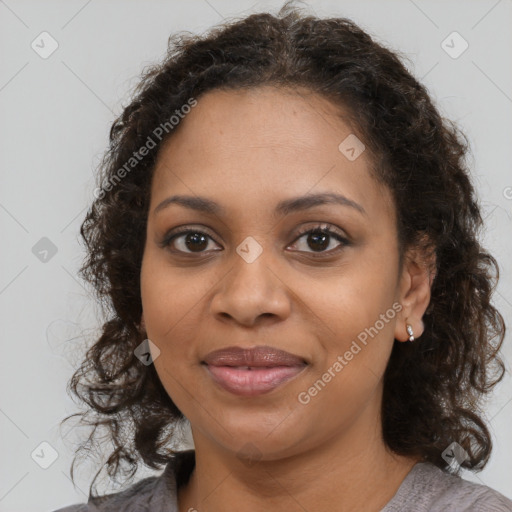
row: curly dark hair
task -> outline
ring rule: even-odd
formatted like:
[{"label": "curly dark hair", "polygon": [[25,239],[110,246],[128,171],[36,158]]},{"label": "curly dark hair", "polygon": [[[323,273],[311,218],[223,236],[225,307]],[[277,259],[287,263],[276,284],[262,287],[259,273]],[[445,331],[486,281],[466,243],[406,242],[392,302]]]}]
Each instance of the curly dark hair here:
[{"label": "curly dark hair", "polygon": [[478,472],[487,464],[493,443],[481,409],[482,398],[502,379],[506,369],[498,353],[506,333],[503,318],[490,300],[499,277],[498,263],[477,241],[484,223],[465,159],[470,150],[467,138],[454,122],[441,117],[426,89],[404,68],[403,56],[379,43],[348,18],[319,19],[288,1],[276,15],[260,13],[222,23],[200,37],[183,31],[169,38],[168,54],[163,61],[146,67],[129,103],[110,128],[110,144],[99,167],[99,190],[79,230],[88,251],[79,274],[92,286],[107,315],[101,332],[67,386],[88,408],[67,418],[79,415],[82,423],[93,429],[76,454],[95,444],[99,428],[105,428],[114,448],[105,464],[110,477],[114,479],[122,469],[134,475],[140,462],[159,470],[176,451],[171,445],[184,416],[165,391],[153,365],[143,365],[133,351],[147,336],[140,324],[142,311],[140,277],[152,177],[159,149],[178,127],[167,130],[152,150],[126,170],[126,165],[155,134],[155,130],[192,99],[215,89],[233,90],[268,85],[320,94],[347,114],[353,129],[365,143],[372,162],[371,175],[391,191],[397,214],[397,229],[401,264],[407,248],[420,248],[426,259],[435,253],[430,303],[424,317],[425,330],[418,343],[408,344],[395,341],[384,376],[382,427],[385,444],[397,454],[417,457],[450,471],[441,453],[455,440],[469,453],[461,467]]}]

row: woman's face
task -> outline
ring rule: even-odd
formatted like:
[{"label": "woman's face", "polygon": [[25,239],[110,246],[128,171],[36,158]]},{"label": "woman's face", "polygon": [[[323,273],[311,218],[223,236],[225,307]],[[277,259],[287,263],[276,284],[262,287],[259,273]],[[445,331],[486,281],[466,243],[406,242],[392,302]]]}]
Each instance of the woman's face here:
[{"label": "woman's face", "polygon": [[[356,423],[372,429],[379,414],[383,375],[395,339],[407,340],[401,302],[411,280],[399,269],[395,211],[388,190],[370,178],[368,154],[337,115],[333,105],[317,96],[264,87],[243,91],[212,91],[202,97],[160,151],[153,181],[141,277],[143,317],[148,337],[161,351],[153,363],[170,398],[190,421],[193,433],[226,450],[239,453],[249,442],[262,458],[270,460],[318,446],[335,436],[342,436]],[[212,368],[203,363],[210,352],[229,347],[251,348],[263,345],[290,352],[306,363],[303,367],[274,368],[275,374],[294,376],[264,391],[251,383],[259,370],[261,380],[271,379],[268,369],[220,368],[242,382],[237,391],[224,388],[213,377]],[[208,211],[175,201],[164,203],[171,196],[184,196],[216,205]],[[337,194],[347,199],[337,202],[297,200],[319,194]],[[167,247],[161,243],[183,225],[191,232],[177,236]],[[327,225],[333,234],[300,234]],[[277,208],[283,202],[290,202],[287,208]]]}]

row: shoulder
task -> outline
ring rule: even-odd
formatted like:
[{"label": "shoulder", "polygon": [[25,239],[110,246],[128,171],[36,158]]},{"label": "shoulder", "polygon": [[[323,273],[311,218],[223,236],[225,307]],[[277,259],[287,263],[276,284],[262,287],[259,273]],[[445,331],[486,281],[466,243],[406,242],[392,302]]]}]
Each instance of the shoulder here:
[{"label": "shoulder", "polygon": [[71,505],[54,511],[55,512],[104,512],[118,510],[125,512],[138,512],[142,510],[150,510],[154,512],[177,512],[177,476],[178,482],[187,477],[194,465],[194,450],[188,450],[184,452],[177,452],[173,458],[169,461],[162,475],[148,477],[134,484],[123,491],[89,499],[87,503]]},{"label": "shoulder", "polygon": [[484,485],[471,482],[441,469],[433,464],[425,462],[415,464],[402,483],[392,500],[380,512],[405,512],[411,510],[418,512],[508,512],[512,512],[512,501],[500,493]]},{"label": "shoulder", "polygon": [[142,480],[124,490],[125,491],[105,495],[97,497],[90,497],[87,503],[75,504],[59,509],[53,512],[101,512],[109,510],[124,510],[128,511],[140,509],[143,504],[147,504],[149,500],[153,498],[155,487],[160,477],[150,477]]}]

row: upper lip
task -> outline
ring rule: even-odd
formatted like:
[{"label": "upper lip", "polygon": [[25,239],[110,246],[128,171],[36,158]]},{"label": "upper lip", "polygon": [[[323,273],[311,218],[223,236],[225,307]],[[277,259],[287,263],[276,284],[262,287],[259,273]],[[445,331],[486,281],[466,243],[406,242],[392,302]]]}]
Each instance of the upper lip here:
[{"label": "upper lip", "polygon": [[304,365],[308,363],[301,357],[279,349],[269,346],[257,346],[253,348],[245,348],[234,346],[210,352],[205,358],[203,362],[209,365],[218,366],[238,366],[261,367],[290,366]]}]

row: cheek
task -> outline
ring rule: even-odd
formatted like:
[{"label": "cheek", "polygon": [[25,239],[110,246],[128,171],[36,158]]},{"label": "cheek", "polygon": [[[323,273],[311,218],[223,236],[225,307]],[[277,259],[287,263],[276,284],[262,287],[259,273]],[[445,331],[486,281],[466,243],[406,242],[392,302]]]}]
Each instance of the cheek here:
[{"label": "cheek", "polygon": [[194,313],[194,308],[197,304],[203,288],[197,284],[201,283],[197,276],[191,277],[190,273],[181,273],[170,267],[161,256],[155,256],[150,253],[144,258],[141,271],[141,296],[144,315],[148,335],[152,334],[155,338],[160,338],[167,333],[171,333],[181,324],[185,324]]},{"label": "cheek", "polygon": [[[296,281],[301,283],[297,292],[308,306],[310,310],[310,319],[317,318],[330,334],[345,339],[356,336],[366,328],[370,328],[392,306],[395,296],[396,276],[389,272],[389,267],[376,264],[372,265],[361,261],[356,264],[346,266],[324,280],[307,279],[303,277]],[[388,321],[385,325],[380,325],[379,330],[387,331],[391,330]]]},{"label": "cheek", "polygon": [[345,267],[339,275],[331,278],[320,288],[311,282],[304,283],[304,292],[308,291],[308,305],[313,314],[309,315],[310,321],[318,321],[317,333],[324,350],[324,355],[319,362],[315,377],[328,382],[332,392],[331,397],[340,396],[358,396],[362,398],[374,388],[382,377],[393,346],[397,309],[399,305],[394,302],[395,281],[396,275],[389,270],[394,263],[391,258],[385,262],[383,258],[361,258],[358,264]]},{"label": "cheek", "polygon": [[393,345],[393,309],[387,316],[388,324],[377,318],[370,323],[359,317],[349,317],[344,324],[340,321],[339,330],[327,340],[323,340],[325,355],[308,380],[297,398],[313,416],[322,416],[326,423],[336,424],[353,419],[375,399],[376,394],[381,386],[383,377]]},{"label": "cheek", "polygon": [[155,361],[155,367],[168,393],[179,400],[179,396],[184,393],[183,400],[190,398],[180,386],[179,382],[190,382],[198,370],[199,356],[202,352],[202,345],[210,333],[207,328],[205,305],[203,300],[208,291],[215,283],[206,271],[193,272],[189,270],[185,272],[171,267],[161,258],[148,258],[143,262],[141,274],[141,292],[147,336],[160,349],[160,355]]}]

